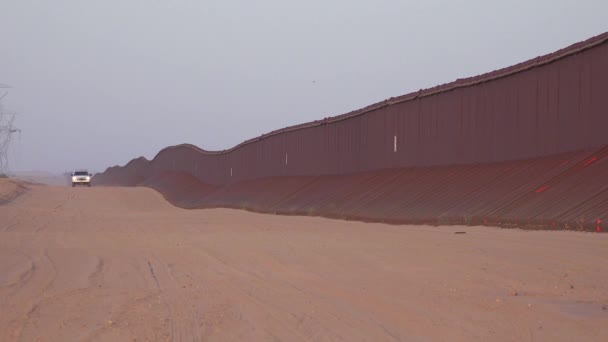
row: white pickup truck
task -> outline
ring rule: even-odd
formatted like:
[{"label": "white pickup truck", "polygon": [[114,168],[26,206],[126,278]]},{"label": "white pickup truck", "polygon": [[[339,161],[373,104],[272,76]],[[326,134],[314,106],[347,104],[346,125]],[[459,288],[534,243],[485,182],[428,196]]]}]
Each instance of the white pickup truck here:
[{"label": "white pickup truck", "polygon": [[85,185],[89,187],[91,186],[91,180],[92,174],[85,170],[79,170],[74,172],[73,171],[71,179],[72,187],[74,187],[77,185]]}]

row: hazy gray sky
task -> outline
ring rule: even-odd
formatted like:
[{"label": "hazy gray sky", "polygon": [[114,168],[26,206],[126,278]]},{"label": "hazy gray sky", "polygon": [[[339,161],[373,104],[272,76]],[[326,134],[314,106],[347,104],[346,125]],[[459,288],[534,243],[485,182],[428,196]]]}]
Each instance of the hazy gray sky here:
[{"label": "hazy gray sky", "polygon": [[13,86],[3,105],[19,113],[16,123],[23,131],[21,140],[15,139],[11,160],[11,170],[47,170],[56,172],[82,167],[98,171],[141,155],[151,159],[162,147],[187,142],[212,150],[229,148],[246,139],[282,127],[347,112],[381,100],[514,64],[558,49],[608,30],[608,0],[511,0],[507,1],[407,0],[323,0],[294,1],[280,0],[175,0],[171,1],[97,0],[0,0],[0,82]]}]

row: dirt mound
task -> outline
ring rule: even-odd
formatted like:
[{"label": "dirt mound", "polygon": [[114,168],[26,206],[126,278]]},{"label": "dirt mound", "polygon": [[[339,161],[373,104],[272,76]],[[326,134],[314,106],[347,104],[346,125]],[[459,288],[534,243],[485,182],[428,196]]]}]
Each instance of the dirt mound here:
[{"label": "dirt mound", "polygon": [[29,189],[26,182],[14,180],[10,179],[0,178],[0,205],[6,204],[12,201],[24,193]]}]

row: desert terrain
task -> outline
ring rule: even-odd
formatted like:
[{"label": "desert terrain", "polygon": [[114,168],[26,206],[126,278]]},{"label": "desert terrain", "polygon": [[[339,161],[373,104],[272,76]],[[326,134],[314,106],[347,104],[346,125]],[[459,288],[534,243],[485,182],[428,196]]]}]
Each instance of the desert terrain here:
[{"label": "desert terrain", "polygon": [[73,341],[77,340],[122,341],[270,341],[425,341],[446,340],[537,341],[608,341],[608,234],[555,231],[527,231],[480,227],[393,226],[307,217],[265,215],[229,209],[185,210],[170,205],[159,193],[147,188],[77,188],[25,184],[0,178],[0,341]]}]

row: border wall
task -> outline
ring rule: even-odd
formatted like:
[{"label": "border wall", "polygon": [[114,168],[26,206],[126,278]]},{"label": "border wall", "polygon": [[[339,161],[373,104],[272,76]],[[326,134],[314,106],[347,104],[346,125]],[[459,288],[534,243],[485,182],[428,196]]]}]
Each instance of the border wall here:
[{"label": "border wall", "polygon": [[[158,189],[172,202],[185,207],[233,207],[264,212],[312,215],[398,223],[452,224],[456,223],[555,227],[565,229],[601,230],[602,219],[608,214],[608,174],[604,157],[608,141],[608,32],[553,53],[507,68],[383,101],[353,112],[282,129],[251,139],[225,151],[208,151],[186,144],[164,148],[150,162],[144,158],[135,159],[122,167],[112,167],[95,177],[94,183],[101,185],[148,186]],[[572,201],[571,192],[583,189],[587,195]]]}]

